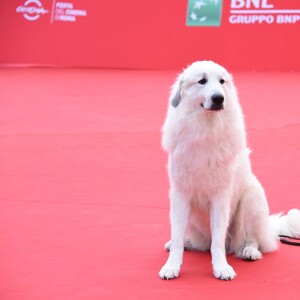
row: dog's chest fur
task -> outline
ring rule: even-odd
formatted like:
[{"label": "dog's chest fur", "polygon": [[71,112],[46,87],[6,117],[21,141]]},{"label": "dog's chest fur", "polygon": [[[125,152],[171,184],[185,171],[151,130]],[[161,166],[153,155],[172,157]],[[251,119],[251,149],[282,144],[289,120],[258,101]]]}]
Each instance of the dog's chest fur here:
[{"label": "dog's chest fur", "polygon": [[178,122],[176,127],[171,134],[173,139],[174,146],[169,157],[169,168],[171,180],[179,188],[194,194],[210,195],[230,186],[233,175],[238,165],[238,154],[241,149],[241,138],[236,135],[233,124],[226,122],[219,116],[211,116],[217,118],[213,119],[207,119],[203,121],[197,120],[182,120],[182,122]]}]

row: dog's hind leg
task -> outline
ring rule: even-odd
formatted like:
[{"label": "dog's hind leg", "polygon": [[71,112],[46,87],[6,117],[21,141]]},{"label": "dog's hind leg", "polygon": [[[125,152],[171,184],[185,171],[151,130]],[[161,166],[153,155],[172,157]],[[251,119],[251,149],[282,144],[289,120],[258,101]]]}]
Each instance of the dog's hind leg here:
[{"label": "dog's hind leg", "polygon": [[269,224],[269,211],[267,202],[264,191],[262,187],[255,177],[254,177],[251,185],[249,185],[242,198],[240,215],[242,222],[239,227],[243,227],[244,233],[243,241],[240,248],[236,253],[237,256],[246,260],[257,260],[262,258],[262,254],[261,251],[266,252],[266,249],[276,249],[276,240],[273,236]]},{"label": "dog's hind leg", "polygon": [[195,225],[191,224],[189,224],[189,225],[186,236],[185,242],[185,246],[186,250],[197,251],[206,252],[210,250],[211,242],[211,237],[206,237]]},{"label": "dog's hind leg", "polygon": [[248,260],[252,261],[257,260],[262,258],[262,254],[261,253],[258,249],[258,243],[256,242],[248,242],[237,254],[237,256],[244,259],[244,260]]},{"label": "dog's hind leg", "polygon": [[[198,230],[192,225],[190,225],[187,231],[187,234],[184,240],[184,250],[189,251],[197,251],[206,252],[210,250],[211,240],[207,238]],[[165,251],[170,251],[171,241],[170,239],[163,247],[167,250]]]},{"label": "dog's hind leg", "polygon": [[[185,238],[184,243],[184,250],[187,251],[201,251],[196,248],[189,238]],[[171,244],[171,240],[169,240],[164,246],[164,247],[168,253],[170,250]]]}]

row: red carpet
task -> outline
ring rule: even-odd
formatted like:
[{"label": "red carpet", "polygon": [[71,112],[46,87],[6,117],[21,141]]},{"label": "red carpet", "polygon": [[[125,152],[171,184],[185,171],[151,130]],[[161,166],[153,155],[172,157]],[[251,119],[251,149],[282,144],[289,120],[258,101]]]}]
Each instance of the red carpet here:
[{"label": "red carpet", "polygon": [[[209,254],[185,252],[181,278],[164,282],[157,275],[167,256],[162,246],[169,238],[168,183],[166,169],[166,156],[160,148],[160,130],[166,111],[169,88],[176,76],[176,72],[148,71],[116,71],[64,69],[0,69],[0,300],[73,300],[126,299],[268,299],[300,299],[299,279],[300,265],[300,248],[282,245],[276,253],[267,255],[259,262],[245,262],[233,257],[228,258],[239,276],[233,282],[223,282],[213,278]],[[253,150],[252,159],[254,171],[265,187],[272,213],[300,206],[299,197],[300,159],[300,110],[299,91],[300,73],[236,73],[235,79],[246,118],[249,144]]]}]

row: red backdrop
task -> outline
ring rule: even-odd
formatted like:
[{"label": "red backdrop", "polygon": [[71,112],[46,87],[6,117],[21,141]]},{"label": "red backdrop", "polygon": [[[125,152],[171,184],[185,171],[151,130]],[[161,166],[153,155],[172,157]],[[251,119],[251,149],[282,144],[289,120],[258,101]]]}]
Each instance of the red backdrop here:
[{"label": "red backdrop", "polygon": [[[299,57],[300,49],[300,21],[294,19],[294,23],[280,24],[274,23],[250,24],[231,24],[229,20],[232,1],[223,0],[223,10],[221,27],[189,27],[185,25],[186,21],[187,0],[153,0],[149,1],[135,0],[124,1],[120,0],[106,1],[94,0],[73,0],[62,2],[51,0],[29,0],[30,4],[26,4],[27,0],[2,0],[0,6],[0,65],[42,65],[117,68],[143,68],[154,69],[179,68],[195,60],[210,59],[217,61],[230,68],[241,70],[300,70],[300,61]],[[299,0],[260,0],[254,0],[249,8],[254,10],[253,2],[259,3],[261,10],[264,2],[273,5],[275,9],[299,9]],[[84,14],[76,17],[76,22],[56,20],[58,14],[68,7],[76,10],[74,14]],[[36,20],[30,21],[24,17],[24,7],[41,6],[46,12],[37,14],[29,13],[30,18],[39,15]],[[293,12],[292,16],[300,16],[300,13]]]}]

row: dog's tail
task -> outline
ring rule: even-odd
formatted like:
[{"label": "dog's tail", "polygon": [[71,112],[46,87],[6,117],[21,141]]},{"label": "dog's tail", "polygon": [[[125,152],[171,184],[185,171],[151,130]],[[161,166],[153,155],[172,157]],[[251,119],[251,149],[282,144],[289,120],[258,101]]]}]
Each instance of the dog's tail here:
[{"label": "dog's tail", "polygon": [[282,215],[282,213],[275,215],[271,215],[269,218],[270,223],[274,236],[278,237],[282,235],[296,238],[300,238],[300,210],[296,209],[291,209],[288,213],[287,215]]}]

